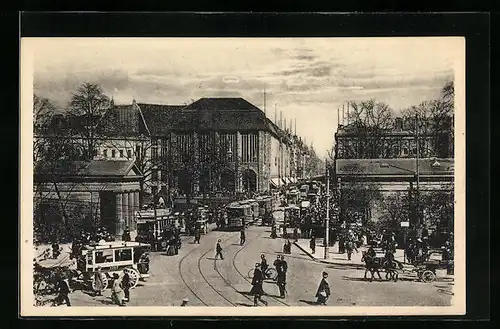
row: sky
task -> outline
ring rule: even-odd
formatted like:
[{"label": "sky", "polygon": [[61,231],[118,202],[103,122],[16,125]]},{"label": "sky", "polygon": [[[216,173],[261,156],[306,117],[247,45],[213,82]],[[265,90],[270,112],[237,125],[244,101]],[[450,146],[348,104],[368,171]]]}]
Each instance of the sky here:
[{"label": "sky", "polygon": [[107,95],[114,98],[115,104],[128,104],[132,102],[177,105],[188,104],[202,97],[241,97],[265,111],[268,117],[274,121],[276,112],[279,120],[281,110],[288,124],[296,119],[297,134],[314,146],[319,156],[325,156],[332,145],[337,125],[337,110],[348,101],[359,101],[371,99],[386,103],[397,112],[412,105],[439,97],[440,90],[447,81],[453,80],[454,72],[463,55],[462,39],[454,38],[208,38],[203,39],[187,38],[64,38],[38,39],[32,38],[21,43],[33,54],[33,88],[35,93],[50,100],[59,107],[65,107],[78,86],[84,82],[99,83]]}]

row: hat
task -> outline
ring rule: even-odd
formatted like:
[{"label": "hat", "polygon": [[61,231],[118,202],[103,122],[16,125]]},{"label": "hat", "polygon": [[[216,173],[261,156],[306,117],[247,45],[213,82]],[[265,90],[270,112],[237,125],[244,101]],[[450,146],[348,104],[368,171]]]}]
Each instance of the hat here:
[{"label": "hat", "polygon": [[186,302],[190,301],[187,299],[189,298],[185,298],[181,301]]},{"label": "hat", "polygon": [[322,276],[328,276],[328,273],[326,272],[322,272]]},{"label": "hat", "polygon": [[255,263],[256,268],[257,267],[260,266],[260,263]]}]

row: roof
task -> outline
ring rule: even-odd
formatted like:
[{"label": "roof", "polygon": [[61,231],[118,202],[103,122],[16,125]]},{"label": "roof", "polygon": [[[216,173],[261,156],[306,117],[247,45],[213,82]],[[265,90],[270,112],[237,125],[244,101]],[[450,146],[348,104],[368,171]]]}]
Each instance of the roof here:
[{"label": "roof", "polygon": [[153,135],[160,135],[168,133],[172,127],[175,115],[179,115],[180,110],[181,110],[186,106],[182,105],[170,105],[152,104],[138,103],[139,108],[142,113],[144,120],[149,131]]},{"label": "roof", "polygon": [[[337,174],[352,175],[416,175],[416,158],[395,158],[393,159],[337,159],[336,163],[337,169]],[[424,175],[453,175],[454,171],[453,167],[454,163],[454,159],[445,159],[426,158],[422,159],[419,159],[419,174]]]},{"label": "roof", "polygon": [[149,244],[131,241],[126,242],[118,241],[113,241],[111,242],[107,242],[103,244],[90,245],[86,245],[83,247],[87,250],[97,250],[114,249],[118,248],[137,247],[145,247],[150,246]]},{"label": "roof", "polygon": [[138,176],[141,174],[132,160],[93,160],[89,161],[60,161],[55,164],[43,163],[35,169],[35,175],[52,175],[60,177],[64,176],[67,177],[84,176],[88,177],[105,176],[127,176],[131,173]]},{"label": "roof", "polygon": [[225,131],[232,131],[236,130],[243,131],[248,131],[265,130],[277,135],[276,127],[266,116],[262,110],[242,98],[202,98],[183,108],[173,119],[170,124],[172,130],[177,131],[210,130]]}]

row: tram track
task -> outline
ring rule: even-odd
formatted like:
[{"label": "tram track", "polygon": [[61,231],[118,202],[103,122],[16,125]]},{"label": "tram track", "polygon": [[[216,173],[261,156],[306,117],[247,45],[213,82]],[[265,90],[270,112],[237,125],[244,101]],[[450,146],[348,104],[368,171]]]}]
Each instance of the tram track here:
[{"label": "tram track", "polygon": [[[263,233],[258,234],[256,238],[246,244],[236,252],[232,258],[232,263],[233,267],[238,274],[246,281],[251,284],[251,281],[243,274],[241,272],[236,265],[236,258],[240,252],[247,248],[250,245],[256,241],[263,235],[264,235],[264,231]],[[236,292],[240,294],[246,298],[253,303],[253,299],[249,297],[240,291],[236,289],[233,285],[229,283],[228,279],[223,277],[215,262],[214,266],[218,274],[228,286],[229,286]],[[290,306],[290,305],[274,296],[266,295],[269,297],[285,306]],[[226,240],[227,241],[230,239]]]},{"label": "tram track", "polygon": [[[185,259],[193,253],[199,249],[195,248],[192,248],[194,249],[189,252],[183,256],[179,262],[178,269],[179,275],[181,279],[184,284],[188,289],[203,305],[208,306],[209,306],[200,296],[200,295],[195,292],[187,282],[185,278],[182,273],[182,264]],[[201,275],[204,280],[214,291],[220,295],[225,299],[207,280],[206,278],[201,271],[200,265],[201,261],[201,259],[212,249],[208,249],[198,260],[197,267]],[[232,238],[232,236],[228,238],[223,240],[223,242],[225,242]],[[225,233],[222,237],[226,237],[229,233]],[[234,305],[231,301],[230,304]]]}]

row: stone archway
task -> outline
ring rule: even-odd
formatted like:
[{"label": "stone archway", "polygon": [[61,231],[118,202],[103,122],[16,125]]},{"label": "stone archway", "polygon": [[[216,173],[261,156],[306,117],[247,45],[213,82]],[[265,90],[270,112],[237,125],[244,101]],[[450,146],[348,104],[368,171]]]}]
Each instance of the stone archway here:
[{"label": "stone archway", "polygon": [[257,175],[254,170],[250,169],[246,169],[243,171],[242,178],[242,183],[243,183],[242,187],[243,191],[251,192],[255,192],[257,189]]}]

